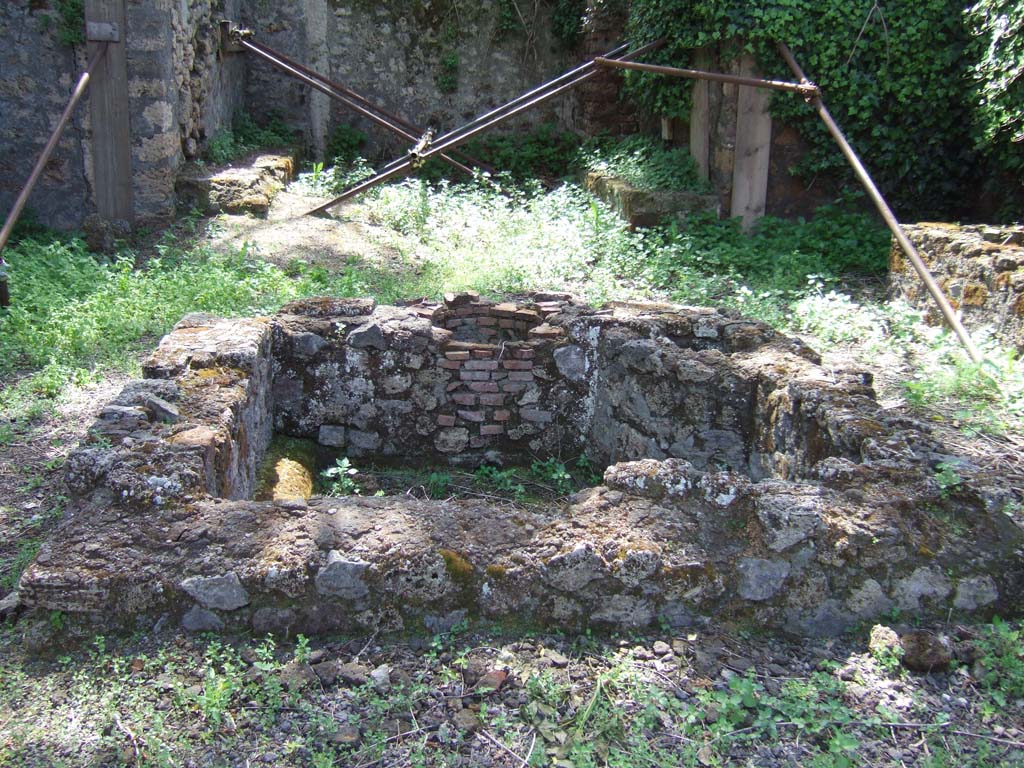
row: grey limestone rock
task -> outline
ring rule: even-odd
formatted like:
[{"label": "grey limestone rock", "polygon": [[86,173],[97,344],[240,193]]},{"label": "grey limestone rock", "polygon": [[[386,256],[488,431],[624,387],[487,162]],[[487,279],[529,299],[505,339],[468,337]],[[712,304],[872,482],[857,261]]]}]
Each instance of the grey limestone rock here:
[{"label": "grey limestone rock", "polygon": [[214,609],[230,611],[240,608],[248,604],[251,599],[234,571],[223,575],[211,577],[196,576],[190,577],[181,582],[181,587],[204,607]]},{"label": "grey limestone rock", "polygon": [[788,562],[762,559],[758,558],[744,558],[737,566],[739,577],[738,591],[742,598],[755,601],[764,601],[769,599],[779,592],[790,571],[791,566]]},{"label": "grey limestone rock", "polygon": [[323,595],[337,597],[349,600],[359,600],[369,595],[369,590],[364,580],[369,564],[359,559],[347,558],[337,551],[333,550],[329,553],[327,563],[318,573],[315,580],[317,592]]},{"label": "grey limestone rock", "polygon": [[195,633],[211,631],[212,632],[220,632],[224,627],[224,623],[222,619],[213,612],[198,606],[194,606],[182,617],[181,625],[186,631]]}]

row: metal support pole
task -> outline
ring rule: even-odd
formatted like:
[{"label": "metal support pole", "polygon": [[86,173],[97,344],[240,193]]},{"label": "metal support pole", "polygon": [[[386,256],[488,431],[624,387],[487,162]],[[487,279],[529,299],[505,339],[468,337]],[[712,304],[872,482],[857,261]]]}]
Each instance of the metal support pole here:
[{"label": "metal support pole", "polygon": [[6,264],[2,257],[2,253],[31,194],[60,139],[76,107],[87,90],[93,70],[107,50],[108,43],[103,42],[97,48],[79,79],[68,103],[27,181],[7,217],[0,234],[0,307],[8,307],[10,303],[7,283]]},{"label": "metal support pole", "polygon": [[[408,157],[395,160],[374,176],[347,190],[343,194],[311,211],[307,215],[321,215],[345,200],[362,193],[375,186],[407,172],[416,162],[424,160],[438,153],[446,151],[488,129],[569,90],[594,76],[598,71],[595,63],[591,61],[475,119],[468,124],[439,137],[415,158]],[[664,43],[659,40],[624,55],[622,59],[628,59],[659,48]]]},{"label": "metal support pole", "polygon": [[632,70],[682,78],[706,80],[752,87],[798,93],[806,97],[818,94],[819,88],[812,83],[795,83],[710,72],[618,60],[600,57],[594,60],[597,65],[614,68]]},{"label": "metal support pole", "polygon": [[[236,36],[238,44],[278,67],[292,76],[313,88],[322,92],[379,125],[395,133],[412,142],[418,142],[421,137],[413,134],[401,127],[393,124],[378,114],[335,90],[329,85],[316,77],[307,74],[278,57],[258,47],[241,35]],[[473,175],[472,169],[446,155],[442,155],[442,159],[467,174]]]},{"label": "metal support pole", "polygon": [[[979,363],[984,359],[914,246],[904,232],[898,221],[853,149],[821,99],[820,91],[806,99],[823,121],[902,249],[908,258],[947,322],[957,335],[973,362]],[[784,43],[778,43],[778,49],[793,73],[804,83],[810,83],[790,50]]]},{"label": "metal support pole", "polygon": [[[269,47],[252,39],[246,38],[247,47],[251,52],[253,48],[266,53],[304,74],[319,81],[333,90],[365,108],[375,112],[392,124],[384,127],[407,139],[408,135],[396,130],[396,126],[403,128],[415,135],[421,136],[425,133],[424,129],[372,102],[357,92],[340,83],[331,80],[312,69]],[[486,170],[490,170],[486,165],[472,157],[460,152],[454,153],[473,166]]]}]

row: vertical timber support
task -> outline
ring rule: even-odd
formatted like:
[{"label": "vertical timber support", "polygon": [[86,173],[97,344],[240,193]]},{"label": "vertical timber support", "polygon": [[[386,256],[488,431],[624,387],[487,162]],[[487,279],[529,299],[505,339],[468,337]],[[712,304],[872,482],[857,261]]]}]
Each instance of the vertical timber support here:
[{"label": "vertical timber support", "polygon": [[[743,229],[748,232],[757,219],[761,218],[765,213],[769,173],[772,120],[769,111],[770,92],[765,89],[741,85],[738,90],[736,141],[730,216],[741,218]],[[747,54],[740,60],[740,75],[744,77],[757,77],[753,56]]]},{"label": "vertical timber support", "polygon": [[[696,79],[693,85],[692,105],[690,119],[690,152],[697,166],[701,178],[708,181],[710,177],[710,96],[709,92],[710,84],[706,79]],[[708,69],[710,62],[710,57],[705,49],[699,49],[696,54],[695,65],[698,69]]]},{"label": "vertical timber support", "polygon": [[92,133],[93,180],[98,215],[105,220],[130,222],[133,217],[131,136],[130,128],[126,44],[126,23],[125,0],[85,0],[85,17],[90,56],[97,47],[104,44],[108,46],[106,55],[99,63],[91,86],[90,101],[90,117]]}]

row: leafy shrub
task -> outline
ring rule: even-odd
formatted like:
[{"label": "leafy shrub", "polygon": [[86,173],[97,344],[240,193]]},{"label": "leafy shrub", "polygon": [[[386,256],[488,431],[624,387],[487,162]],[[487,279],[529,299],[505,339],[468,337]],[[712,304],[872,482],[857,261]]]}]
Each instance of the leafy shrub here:
[{"label": "leafy shrub", "polygon": [[533,462],[531,466],[531,472],[542,481],[551,485],[558,495],[566,495],[574,491],[574,480],[566,468],[564,463],[555,457],[542,461],[538,460]]},{"label": "leafy shrub", "polygon": [[580,138],[574,132],[561,130],[555,123],[544,123],[531,130],[489,135],[467,143],[465,152],[475,158],[492,166],[496,173],[506,173],[516,179],[528,179],[536,177],[559,178],[569,175],[575,167],[575,156],[581,144]]},{"label": "leafy shrub", "polygon": [[[1024,144],[1009,143],[1024,111],[1024,102],[1019,97],[1023,79],[1009,76],[1019,71],[1021,36],[1012,33],[1024,23],[1017,4],[1006,0],[983,0],[965,12],[963,4],[947,0],[877,4],[828,0],[818,3],[770,0],[636,0],[631,3],[628,38],[637,43],[666,38],[667,45],[647,60],[678,66],[691,64],[694,48],[721,47],[725,60],[746,51],[753,53],[767,76],[789,79],[793,77],[776,50],[776,41],[785,41],[824,93],[826,102],[854,146],[864,158],[884,193],[905,213],[916,218],[948,214],[962,208],[965,187],[986,172],[978,160],[988,155],[997,161],[1011,151],[1018,164],[1024,156]],[[807,178],[825,172],[851,178],[848,166],[822,124],[801,98],[779,95],[772,99],[772,114],[798,129],[810,148],[798,171]],[[629,72],[628,93],[652,114],[686,117],[690,91],[673,78]]]}]

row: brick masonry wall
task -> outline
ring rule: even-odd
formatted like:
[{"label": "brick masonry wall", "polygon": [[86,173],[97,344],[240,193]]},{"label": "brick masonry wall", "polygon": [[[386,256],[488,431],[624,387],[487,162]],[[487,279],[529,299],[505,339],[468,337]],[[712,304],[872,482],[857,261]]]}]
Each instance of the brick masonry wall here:
[{"label": "brick masonry wall", "polygon": [[[979,225],[963,226],[941,223],[923,223],[903,227],[944,292],[961,315],[964,325],[971,331],[987,330],[1003,343],[1024,352],[1024,228]],[[941,316],[925,287],[898,245],[894,241],[890,258],[890,291],[926,313],[929,320],[937,324],[941,322]]]}]

